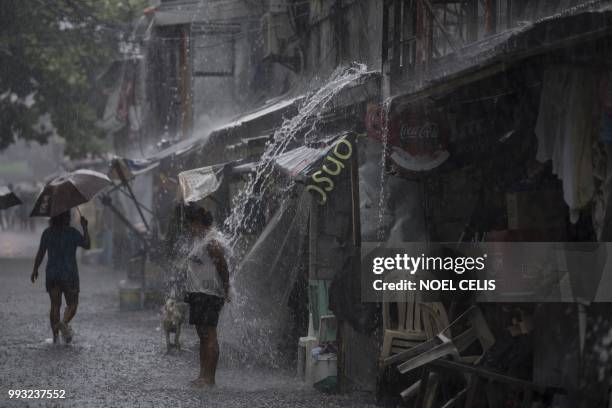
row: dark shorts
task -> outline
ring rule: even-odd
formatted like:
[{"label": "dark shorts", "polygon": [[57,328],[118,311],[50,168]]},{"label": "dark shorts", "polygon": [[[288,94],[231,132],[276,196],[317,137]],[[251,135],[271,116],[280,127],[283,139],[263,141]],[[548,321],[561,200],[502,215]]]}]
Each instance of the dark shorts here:
[{"label": "dark shorts", "polygon": [[217,327],[220,312],[224,304],[224,299],[216,296],[199,293],[191,292],[187,294],[185,301],[189,304],[189,324],[200,326],[204,326]]},{"label": "dark shorts", "polygon": [[51,293],[53,291],[59,290],[60,294],[63,294],[67,304],[73,304],[78,302],[79,291],[80,289],[78,281],[74,282],[59,281],[47,280],[46,285],[47,292]]}]

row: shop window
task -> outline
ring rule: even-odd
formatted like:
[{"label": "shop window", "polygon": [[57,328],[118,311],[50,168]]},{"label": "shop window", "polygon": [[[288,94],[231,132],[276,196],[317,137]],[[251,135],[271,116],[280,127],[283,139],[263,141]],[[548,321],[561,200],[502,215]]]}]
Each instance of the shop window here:
[{"label": "shop window", "polygon": [[181,67],[181,46],[184,35],[184,26],[161,26],[156,28],[153,43],[147,55],[149,66],[156,68],[150,70],[148,85],[148,92],[151,102],[152,116],[157,122],[158,131],[168,133],[166,137],[175,138],[181,129],[181,93],[182,88]]},{"label": "shop window", "polygon": [[383,59],[391,72],[392,76],[410,76],[414,71],[416,59],[416,19],[415,8],[417,0],[394,0],[385,2],[383,16]]},{"label": "shop window", "polygon": [[508,11],[512,4],[513,0],[493,0],[441,1],[423,0],[428,8],[429,19],[432,29],[432,38],[431,57],[435,59],[442,57],[472,43],[486,38],[510,27],[508,17]]},{"label": "shop window", "polygon": [[193,84],[192,82],[194,118],[209,116],[222,116],[231,110],[235,102],[235,92],[236,36],[239,32],[240,26],[233,24],[200,23],[191,25],[191,55]]},{"label": "shop window", "polygon": [[479,3],[470,3],[459,1],[453,2],[433,3],[427,13],[431,15],[432,29],[432,58],[438,58],[453,52],[467,42],[471,27],[475,26],[474,22],[468,20],[474,17],[470,14],[474,5],[477,7]]}]

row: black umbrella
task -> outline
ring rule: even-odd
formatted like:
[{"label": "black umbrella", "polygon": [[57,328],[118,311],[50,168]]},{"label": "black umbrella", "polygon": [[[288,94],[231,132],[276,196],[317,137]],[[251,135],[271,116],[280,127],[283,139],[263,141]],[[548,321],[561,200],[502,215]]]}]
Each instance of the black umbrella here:
[{"label": "black umbrella", "polygon": [[0,186],[0,210],[8,209],[9,208],[21,204],[22,202],[15,193],[11,191],[8,187],[4,186]]},{"label": "black umbrella", "polygon": [[101,173],[89,170],[79,170],[60,176],[50,181],[39,194],[33,209],[30,215],[31,217],[40,216],[51,217],[57,215],[86,202],[92,198],[100,191],[111,184],[110,179],[105,175]]}]

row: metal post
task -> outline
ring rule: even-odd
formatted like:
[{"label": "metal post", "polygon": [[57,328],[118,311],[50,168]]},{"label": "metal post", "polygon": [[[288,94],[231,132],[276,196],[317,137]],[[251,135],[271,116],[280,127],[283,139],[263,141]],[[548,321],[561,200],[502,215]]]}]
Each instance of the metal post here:
[{"label": "metal post", "polygon": [[352,143],[353,148],[351,160],[351,185],[352,207],[352,213],[353,245],[357,248],[359,248],[361,244],[360,211],[359,184],[359,175],[358,168],[359,164],[358,155],[358,149],[357,136],[353,135],[350,140]]},{"label": "metal post", "polygon": [[129,182],[125,176],[121,167],[116,160],[113,164],[114,169],[119,177],[122,184],[125,185],[134,203],[146,229],[150,231],[149,226],[145,218],[139,203],[134,194],[129,183]]},{"label": "metal post", "polygon": [[109,196],[103,195],[101,199],[102,204],[110,209],[117,218],[129,228],[145,246],[145,249],[148,248],[148,243],[146,239],[137,228],[133,226],[129,220],[112,204],[112,200]]}]

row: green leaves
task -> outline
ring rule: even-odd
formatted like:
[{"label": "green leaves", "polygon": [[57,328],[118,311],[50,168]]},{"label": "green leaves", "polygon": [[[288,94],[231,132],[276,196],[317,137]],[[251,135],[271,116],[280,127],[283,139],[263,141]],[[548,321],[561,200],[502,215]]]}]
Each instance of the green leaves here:
[{"label": "green leaves", "polygon": [[52,134],[51,129],[35,126],[46,113],[50,115],[52,125],[60,136],[66,139],[66,153],[73,157],[99,153],[105,150],[103,133],[94,126],[101,103],[105,98],[95,78],[116,58],[119,40],[126,37],[131,30],[130,24],[142,11],[146,5],[145,0],[1,0],[0,5],[0,151],[18,138],[44,142]]}]

